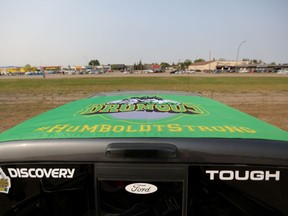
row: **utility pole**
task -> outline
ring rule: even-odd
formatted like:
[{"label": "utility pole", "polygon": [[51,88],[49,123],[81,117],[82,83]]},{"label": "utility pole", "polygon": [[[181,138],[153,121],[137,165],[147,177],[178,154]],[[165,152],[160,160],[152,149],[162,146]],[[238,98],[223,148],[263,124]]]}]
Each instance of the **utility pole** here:
[{"label": "utility pole", "polygon": [[237,51],[236,61],[235,66],[235,72],[237,72],[237,67],[239,52],[240,48],[246,41],[247,43],[246,39],[245,41],[242,41],[239,45]]},{"label": "utility pole", "polygon": [[209,52],[209,74],[211,70],[211,49]]}]

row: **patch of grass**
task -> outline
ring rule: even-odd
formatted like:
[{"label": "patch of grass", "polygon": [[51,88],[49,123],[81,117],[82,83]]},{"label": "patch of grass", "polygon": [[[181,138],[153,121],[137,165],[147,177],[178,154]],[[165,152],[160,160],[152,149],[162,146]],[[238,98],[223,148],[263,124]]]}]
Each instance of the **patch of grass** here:
[{"label": "patch of grass", "polygon": [[36,115],[49,110],[58,106],[60,105],[41,103],[31,103],[11,104],[1,104],[0,102],[0,123],[1,121],[0,128],[0,133],[8,129],[14,125],[18,124]]},{"label": "patch of grass", "polygon": [[63,95],[77,93],[82,93],[88,95],[102,91],[131,90],[172,90],[198,92],[206,91],[225,92],[252,92],[275,91],[288,91],[288,79],[285,77],[196,77],[190,76],[172,77],[114,77],[72,78],[50,79],[0,79],[0,94],[30,94],[53,95]]}]

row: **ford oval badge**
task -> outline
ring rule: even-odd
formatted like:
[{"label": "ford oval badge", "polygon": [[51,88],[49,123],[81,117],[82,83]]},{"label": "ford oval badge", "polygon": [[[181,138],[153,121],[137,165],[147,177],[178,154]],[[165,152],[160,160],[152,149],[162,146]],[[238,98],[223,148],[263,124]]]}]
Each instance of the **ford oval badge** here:
[{"label": "ford oval badge", "polygon": [[158,188],[154,185],[147,183],[134,183],[130,184],[125,187],[126,191],[127,191],[131,193],[138,194],[148,194],[156,192]]}]

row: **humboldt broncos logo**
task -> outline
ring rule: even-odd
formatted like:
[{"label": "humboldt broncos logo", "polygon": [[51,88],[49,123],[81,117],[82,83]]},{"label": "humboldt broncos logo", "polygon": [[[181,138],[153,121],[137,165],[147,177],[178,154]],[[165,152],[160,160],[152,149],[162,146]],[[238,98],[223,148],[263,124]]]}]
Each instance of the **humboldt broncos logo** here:
[{"label": "humboldt broncos logo", "polygon": [[176,101],[168,100],[155,96],[146,96],[142,97],[134,97],[113,101],[103,104],[95,104],[91,105],[81,112],[82,115],[88,115],[109,114],[117,118],[126,119],[146,119],[149,115],[149,119],[159,119],[168,117],[179,114],[200,114],[199,110],[195,106],[191,104],[184,104]]},{"label": "humboldt broncos logo", "polygon": [[0,193],[4,193],[8,194],[9,190],[11,186],[10,178],[7,176],[5,174],[1,167],[0,168]]}]

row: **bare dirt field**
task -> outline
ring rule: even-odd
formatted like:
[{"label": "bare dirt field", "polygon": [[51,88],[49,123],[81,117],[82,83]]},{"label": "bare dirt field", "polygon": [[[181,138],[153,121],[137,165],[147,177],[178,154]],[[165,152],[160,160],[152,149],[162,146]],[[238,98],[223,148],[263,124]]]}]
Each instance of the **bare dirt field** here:
[{"label": "bare dirt field", "polygon": [[[224,91],[226,92],[204,90],[199,93],[202,95],[217,100],[246,113],[247,113],[264,121],[288,131],[288,84],[287,88],[282,91],[273,91],[260,90],[253,92],[234,92]],[[0,93],[0,132],[2,132],[36,115],[71,101],[87,97],[87,93],[78,91],[67,94],[42,94],[26,93],[8,94]],[[151,80],[153,77],[166,76],[181,76],[183,75],[157,74],[105,74],[95,76],[99,77],[136,76],[151,76]],[[263,76],[267,77],[280,76],[273,74],[253,75],[249,74],[241,75],[235,74],[232,76],[239,76],[243,77],[248,76]],[[46,79],[55,79],[68,78],[69,76],[54,75],[46,76]],[[208,77],[214,76],[219,77],[219,75],[212,74],[200,74],[196,75],[190,75],[188,76]],[[0,79],[27,79],[27,76],[20,76],[18,77],[0,77]],[[36,76],[32,76],[28,79],[43,79],[43,77]],[[82,75],[70,75],[70,78],[84,77]],[[283,75],[283,79],[288,80],[288,76]],[[230,76],[226,74],[222,74],[223,77]],[[95,75],[84,75],[90,77]]]}]

